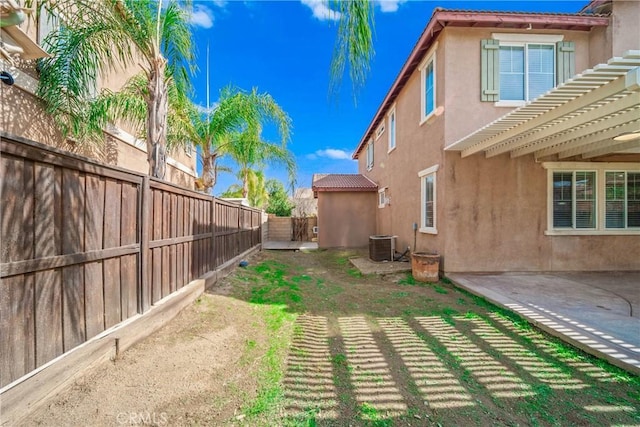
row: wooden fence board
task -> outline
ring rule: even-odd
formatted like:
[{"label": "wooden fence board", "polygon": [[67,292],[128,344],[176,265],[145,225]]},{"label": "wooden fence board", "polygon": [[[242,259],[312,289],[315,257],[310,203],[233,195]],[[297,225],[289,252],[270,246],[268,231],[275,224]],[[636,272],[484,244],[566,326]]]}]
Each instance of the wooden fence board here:
[{"label": "wooden fence board", "polygon": [[86,178],[86,190],[85,195],[87,208],[85,214],[85,247],[87,251],[103,249],[103,225],[105,198],[105,181],[98,176],[88,175]]},{"label": "wooden fence board", "polygon": [[85,208],[84,197],[84,177],[77,171],[66,169],[62,171],[62,203],[64,214],[62,218],[62,254],[71,254],[84,251],[84,212]]},{"label": "wooden fence board", "polygon": [[84,287],[84,267],[77,265],[68,267],[62,269],[63,287],[62,300],[63,298],[63,347],[65,352],[68,351],[81,344],[85,341],[85,329],[84,297],[85,292]]},{"label": "wooden fence board", "polygon": [[0,262],[5,263],[25,259],[21,250],[22,240],[22,210],[21,197],[25,190],[23,180],[24,160],[15,158],[4,156],[0,158],[0,172],[3,178],[0,182],[2,189],[1,189],[3,209],[1,234],[2,236],[2,245],[0,245]]},{"label": "wooden fence board", "polygon": [[61,235],[60,231],[61,225],[61,214],[62,208],[60,194],[60,181],[53,166],[38,164],[35,167],[36,182],[35,189],[35,209],[34,216],[36,245],[35,243],[35,258],[39,258],[56,255],[60,253],[61,245]]},{"label": "wooden fence board", "polygon": [[85,307],[86,337],[88,339],[102,332],[105,328],[104,316],[103,275],[103,261],[97,261],[84,264],[85,284]]},{"label": "wooden fence board", "polygon": [[112,258],[103,261],[104,294],[105,318],[105,329],[114,326],[122,320],[121,311],[121,298],[120,275],[120,258]]},{"label": "wooden fence board", "polygon": [[[138,278],[136,263],[138,258],[134,255],[130,255],[121,257],[121,272],[120,285],[121,309],[122,321],[137,313],[137,300]],[[121,235],[120,244],[122,245],[133,244],[137,242],[137,228],[138,216],[137,207],[138,203],[137,188],[134,184],[122,183],[122,195],[121,216],[120,231]]]},{"label": "wooden fence board", "polygon": [[0,281],[0,309],[4,320],[0,324],[0,331],[4,340],[1,347],[0,367],[3,384],[11,382],[35,368],[34,314],[33,309],[34,298],[33,285],[33,275],[20,275]]},{"label": "wooden fence board", "polygon": [[121,292],[122,304],[121,308],[122,312],[122,319],[124,320],[137,314],[137,288],[138,278],[136,264],[137,266],[137,255],[129,255],[121,258],[121,270],[122,268],[121,281],[122,287]]},{"label": "wooden fence board", "polygon": [[159,301],[162,297],[162,279],[161,275],[162,269],[162,248],[152,249],[152,303]]},{"label": "wooden fence board", "polygon": [[62,312],[62,299],[61,270],[49,270],[47,271],[35,273],[35,329],[36,367],[40,366],[63,353]]}]

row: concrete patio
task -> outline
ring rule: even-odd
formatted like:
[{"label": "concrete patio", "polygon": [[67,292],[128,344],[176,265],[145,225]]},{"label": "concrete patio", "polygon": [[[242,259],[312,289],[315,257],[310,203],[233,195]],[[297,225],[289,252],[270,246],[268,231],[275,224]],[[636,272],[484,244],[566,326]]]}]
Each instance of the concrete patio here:
[{"label": "concrete patio", "polygon": [[317,242],[311,242],[289,241],[267,241],[262,243],[262,250],[317,250],[318,246]]},{"label": "concrete patio", "polygon": [[446,276],[456,285],[470,292],[517,313],[541,329],[570,343],[586,352],[607,360],[613,364],[636,374],[640,374],[640,272],[577,273],[518,273],[484,274],[452,273]]}]

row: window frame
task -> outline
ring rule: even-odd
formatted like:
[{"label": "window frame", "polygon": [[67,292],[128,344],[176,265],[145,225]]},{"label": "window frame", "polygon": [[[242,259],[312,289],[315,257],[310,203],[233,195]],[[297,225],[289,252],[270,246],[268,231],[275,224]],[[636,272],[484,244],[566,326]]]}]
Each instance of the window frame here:
[{"label": "window frame", "polygon": [[[432,117],[433,117],[437,108],[437,71],[436,52],[438,45],[437,41],[429,50],[425,56],[425,58],[419,66],[421,77],[421,100],[420,125],[424,124],[426,122]],[[432,64],[433,74],[433,108],[430,112],[426,112],[427,103],[426,94],[426,78],[427,76],[426,71],[430,64]]]},{"label": "window frame", "polygon": [[[544,234],[549,236],[602,235],[640,235],[640,227],[606,228],[606,173],[611,172],[640,173],[640,164],[636,163],[594,162],[543,162],[542,167],[547,170],[547,226]],[[595,172],[595,206],[596,223],[594,228],[553,228],[553,176],[554,172],[564,172],[568,173],[583,172]],[[572,201],[575,207],[575,191],[572,187]],[[625,213],[628,199],[625,194]]]},{"label": "window frame", "polygon": [[372,140],[371,139],[367,145],[365,153],[366,153],[366,169],[367,171],[371,171],[373,169],[374,165],[374,141]]},{"label": "window frame", "polygon": [[[420,225],[419,232],[427,234],[438,234],[437,227],[437,172],[439,168],[439,165],[434,165],[417,173],[420,180],[420,199],[421,203],[420,208]],[[427,201],[426,198],[426,179],[431,176],[433,177],[433,226],[426,226],[425,222],[426,206]]]},{"label": "window frame", "polygon": [[383,208],[389,205],[389,200],[386,195],[386,193],[387,187],[383,187],[378,190],[378,208]]},{"label": "window frame", "polygon": [[[604,190],[604,197],[603,201],[604,207],[604,212],[603,225],[606,230],[628,230],[632,231],[636,230],[640,230],[640,226],[632,227],[628,225],[629,220],[628,215],[629,204],[628,185],[628,175],[631,173],[636,174],[640,174],[640,171],[636,170],[621,169],[619,170],[606,169],[603,174],[604,184],[603,182]],[[607,204],[611,201],[607,199],[607,174],[610,173],[615,174],[624,173],[624,179],[623,186],[624,192],[624,196],[622,200],[623,204],[624,221],[624,227],[607,227]]]},{"label": "window frame", "polygon": [[[388,130],[388,154],[397,148],[397,136],[396,138],[397,130],[397,115],[395,105],[393,105],[387,115],[387,118],[389,122]],[[391,124],[393,120],[393,125]]]},{"label": "window frame", "polygon": [[506,100],[498,99],[498,101],[494,102],[494,106],[501,107],[517,107],[525,105],[530,101],[528,94],[528,72],[527,68],[528,62],[527,49],[527,45],[531,44],[544,45],[553,45],[554,54],[553,52],[554,64],[553,68],[554,76],[554,88],[557,87],[558,72],[557,67],[557,43],[564,40],[564,35],[546,34],[530,34],[508,33],[492,33],[491,38],[499,41],[499,46],[524,46],[525,56],[525,78],[524,82],[525,100]]},{"label": "window frame", "polygon": [[375,140],[377,140],[381,137],[384,132],[386,127],[385,125],[385,121],[383,120],[381,124],[378,127],[375,134]]}]

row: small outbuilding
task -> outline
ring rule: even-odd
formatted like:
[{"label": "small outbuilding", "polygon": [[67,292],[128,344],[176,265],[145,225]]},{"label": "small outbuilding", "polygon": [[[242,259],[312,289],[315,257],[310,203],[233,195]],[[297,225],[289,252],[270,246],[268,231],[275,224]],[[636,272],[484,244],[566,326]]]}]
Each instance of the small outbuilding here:
[{"label": "small outbuilding", "polygon": [[378,193],[378,186],[368,178],[360,174],[314,174],[312,188],[315,196],[318,200],[318,248],[351,247],[364,247],[368,245],[369,236],[376,233],[376,217],[375,212]]}]

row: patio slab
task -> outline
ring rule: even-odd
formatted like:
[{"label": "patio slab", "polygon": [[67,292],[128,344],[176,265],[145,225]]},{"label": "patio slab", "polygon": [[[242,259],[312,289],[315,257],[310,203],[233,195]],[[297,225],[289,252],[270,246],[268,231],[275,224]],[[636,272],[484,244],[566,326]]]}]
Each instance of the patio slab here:
[{"label": "patio slab", "polygon": [[584,351],[605,359],[611,363],[640,375],[640,272],[615,272],[611,273],[518,273],[484,274],[451,273],[446,276],[458,286],[501,306],[516,312],[543,330],[568,342]]},{"label": "patio slab", "polygon": [[387,261],[377,262],[365,257],[357,257],[355,258],[350,258],[350,262],[364,275],[373,274],[379,274],[379,275],[400,273],[405,272],[411,272],[411,263],[407,262]]},{"label": "patio slab", "polygon": [[318,246],[317,242],[310,242],[288,241],[268,241],[262,243],[262,249],[265,250],[317,250]]}]

